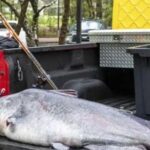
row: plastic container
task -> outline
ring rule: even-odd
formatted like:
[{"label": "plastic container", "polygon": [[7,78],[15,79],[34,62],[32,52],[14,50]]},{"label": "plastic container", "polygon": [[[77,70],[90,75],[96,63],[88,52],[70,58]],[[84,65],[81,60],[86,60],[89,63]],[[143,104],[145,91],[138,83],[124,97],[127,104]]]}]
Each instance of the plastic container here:
[{"label": "plastic container", "polygon": [[136,105],[137,115],[140,117],[145,118],[150,120],[150,45],[145,45],[141,46],[130,48],[126,51],[134,55],[134,69],[135,87],[135,93]]},{"label": "plastic container", "polygon": [[150,15],[149,11],[150,7],[150,0],[114,0],[113,3],[114,3],[113,8],[113,29],[149,29],[150,27]]}]

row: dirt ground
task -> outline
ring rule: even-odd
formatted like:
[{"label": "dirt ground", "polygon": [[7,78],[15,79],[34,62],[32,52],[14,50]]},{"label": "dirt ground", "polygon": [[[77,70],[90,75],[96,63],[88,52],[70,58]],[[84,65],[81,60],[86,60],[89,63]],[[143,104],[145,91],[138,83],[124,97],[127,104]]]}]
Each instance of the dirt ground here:
[{"label": "dirt ground", "polygon": [[57,37],[55,38],[39,38],[39,45],[42,46],[56,45],[58,44],[58,38]]}]

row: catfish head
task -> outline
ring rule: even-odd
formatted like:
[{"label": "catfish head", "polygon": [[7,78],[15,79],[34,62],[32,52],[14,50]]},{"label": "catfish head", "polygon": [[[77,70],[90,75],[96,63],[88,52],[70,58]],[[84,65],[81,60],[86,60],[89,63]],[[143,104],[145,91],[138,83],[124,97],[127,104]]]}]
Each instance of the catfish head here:
[{"label": "catfish head", "polygon": [[19,94],[14,94],[9,96],[5,96],[1,98],[0,99],[0,135],[3,136],[4,136],[4,131],[11,125],[16,121],[12,118],[19,108],[21,104],[21,98]]}]

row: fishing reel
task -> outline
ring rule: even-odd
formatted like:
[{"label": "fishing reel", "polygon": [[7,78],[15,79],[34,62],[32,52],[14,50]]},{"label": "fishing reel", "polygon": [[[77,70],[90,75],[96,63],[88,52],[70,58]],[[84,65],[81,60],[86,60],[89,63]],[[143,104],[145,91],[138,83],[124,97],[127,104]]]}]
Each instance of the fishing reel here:
[{"label": "fishing reel", "polygon": [[[43,89],[46,85],[47,83],[46,78],[42,77],[39,75],[38,75],[35,82],[32,86],[34,88],[38,88]],[[49,75],[48,74],[48,76],[49,76]]]}]

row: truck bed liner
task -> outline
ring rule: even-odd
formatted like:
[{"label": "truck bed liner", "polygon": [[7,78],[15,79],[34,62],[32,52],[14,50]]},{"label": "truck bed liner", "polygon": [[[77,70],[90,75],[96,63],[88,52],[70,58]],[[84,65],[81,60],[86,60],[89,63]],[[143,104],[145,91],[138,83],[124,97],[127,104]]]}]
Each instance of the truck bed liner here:
[{"label": "truck bed liner", "polygon": [[134,98],[133,98],[129,96],[118,96],[120,97],[115,97],[107,99],[105,99],[101,101],[100,102],[100,103],[113,107],[126,111],[132,114],[135,114],[136,112],[136,110]]}]

